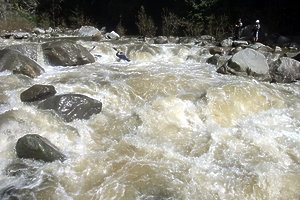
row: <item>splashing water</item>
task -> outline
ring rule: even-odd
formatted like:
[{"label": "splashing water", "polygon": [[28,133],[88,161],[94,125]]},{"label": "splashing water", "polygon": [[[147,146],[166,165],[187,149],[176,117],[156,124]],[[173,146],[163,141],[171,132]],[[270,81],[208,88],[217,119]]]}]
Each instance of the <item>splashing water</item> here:
[{"label": "splashing water", "polygon": [[[61,199],[66,200],[105,199],[133,199],[146,200],[163,199],[167,200],[184,199],[188,200],[203,199],[244,199],[295,200],[300,198],[300,83],[286,84],[272,84],[260,82],[247,78],[217,74],[215,66],[204,63],[207,56],[205,48],[192,45],[158,45],[134,42],[119,45],[132,61],[128,62],[118,62],[113,49],[118,43],[78,41],[89,49],[96,46],[91,52],[95,57],[97,62],[83,66],[67,67],[54,67],[41,63],[46,72],[34,80],[10,74],[9,72],[1,72],[0,117],[1,158],[0,194],[2,199]],[[103,111],[87,120],[78,120],[68,123],[50,112],[39,110],[33,105],[25,104],[20,101],[20,93],[34,84],[50,84],[55,86],[58,94],[71,93],[80,93],[99,100],[103,103]],[[44,163],[27,159],[22,161],[16,157],[15,148],[16,140],[26,134],[38,134],[48,139],[60,149],[68,157],[65,162]]]}]

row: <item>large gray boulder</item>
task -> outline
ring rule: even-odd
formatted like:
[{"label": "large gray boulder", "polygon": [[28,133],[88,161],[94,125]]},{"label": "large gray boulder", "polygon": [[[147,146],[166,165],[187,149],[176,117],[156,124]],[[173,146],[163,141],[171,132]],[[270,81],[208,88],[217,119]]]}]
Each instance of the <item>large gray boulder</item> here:
[{"label": "large gray boulder", "polygon": [[245,76],[252,76],[258,79],[259,80],[270,80],[269,67],[267,61],[267,60],[264,55],[259,52],[249,48],[240,51],[233,55],[231,59],[224,65],[220,67],[217,71],[217,72],[227,74],[231,74]]},{"label": "large gray boulder", "polygon": [[46,99],[51,96],[53,96],[56,94],[56,90],[55,90],[54,86],[50,85],[40,85],[38,84],[33,86],[21,93],[20,97],[22,102],[31,102],[38,101]]},{"label": "large gray boulder", "polygon": [[300,80],[300,62],[294,59],[286,57],[283,57],[274,62],[270,65],[270,72],[272,77],[272,81],[274,82],[285,83],[289,83],[294,82],[298,80]]},{"label": "large gray boulder", "polygon": [[44,72],[44,69],[38,64],[33,60],[25,56],[18,51],[10,49],[2,49],[4,50],[0,50],[0,71],[9,70],[15,73],[19,74],[23,74],[32,78],[34,78],[38,76]]},{"label": "large gray boulder", "polygon": [[91,37],[97,35],[102,34],[99,29],[96,28],[92,26],[82,26],[78,31],[78,35],[84,37]]},{"label": "large gray boulder", "polygon": [[42,44],[42,48],[46,59],[48,60],[49,64],[56,66],[71,66],[82,65],[95,62],[95,60],[92,54],[84,47],[82,45],[71,42],[65,41],[54,41],[56,42],[51,42]]},{"label": "large gray boulder", "polygon": [[53,145],[50,141],[43,137],[39,135],[35,134],[28,134],[18,139],[16,146],[16,152],[18,157],[21,158],[29,158],[37,160],[41,160],[47,162],[52,162],[56,160],[64,161],[65,160],[65,156],[61,153],[57,147]]},{"label": "large gray boulder", "polygon": [[25,44],[20,44],[8,46],[7,49],[10,49],[15,50],[26,56],[35,61],[37,61],[38,53],[38,44],[34,44],[29,43]]},{"label": "large gray boulder", "polygon": [[66,122],[70,122],[76,119],[89,119],[90,116],[94,114],[100,113],[102,108],[102,103],[99,101],[88,97],[84,95],[76,94],[63,94],[65,95],[61,95],[53,96],[40,103],[37,108],[44,109],[48,109],[52,110],[65,120]]}]

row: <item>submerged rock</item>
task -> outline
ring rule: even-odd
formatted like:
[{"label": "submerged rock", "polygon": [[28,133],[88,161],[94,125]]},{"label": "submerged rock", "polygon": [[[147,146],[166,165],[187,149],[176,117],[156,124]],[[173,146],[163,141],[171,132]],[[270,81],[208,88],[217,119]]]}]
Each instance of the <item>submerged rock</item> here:
[{"label": "submerged rock", "polygon": [[35,134],[29,134],[22,137],[17,141],[16,148],[17,156],[20,158],[31,158],[37,160],[41,160],[47,162],[51,162],[57,160],[63,161],[65,160],[65,156],[60,152],[59,151],[57,147],[53,145],[50,141],[43,137],[39,135]]},{"label": "submerged rock", "polygon": [[51,97],[47,99],[43,102],[38,105],[38,108],[43,109],[48,109],[52,110],[65,120],[66,122],[70,122],[76,119],[89,119],[90,116],[94,114],[100,113],[102,108],[102,103],[99,101],[80,94],[66,94],[62,95],[59,95]]},{"label": "submerged rock", "polygon": [[289,83],[294,82],[298,80],[300,80],[300,62],[294,59],[286,57],[283,57],[274,62],[270,65],[270,72],[272,77],[272,81],[274,82],[285,83]]},{"label": "submerged rock", "polygon": [[51,96],[52,96],[56,94],[56,90],[55,90],[54,86],[50,85],[35,85],[33,86],[21,93],[20,97],[22,102],[31,102],[38,101],[46,99]]},{"label": "submerged rock", "polygon": [[44,69],[38,64],[33,60],[25,56],[18,51],[9,49],[2,49],[4,50],[0,50],[0,71],[9,70],[13,72],[14,73],[21,74],[34,78],[38,76],[44,72]]},{"label": "submerged rock", "polygon": [[84,47],[82,45],[66,41],[54,41],[56,42],[51,42],[42,44],[42,48],[46,59],[48,60],[49,64],[56,66],[71,66],[82,65],[95,62],[95,60],[92,54]]}]

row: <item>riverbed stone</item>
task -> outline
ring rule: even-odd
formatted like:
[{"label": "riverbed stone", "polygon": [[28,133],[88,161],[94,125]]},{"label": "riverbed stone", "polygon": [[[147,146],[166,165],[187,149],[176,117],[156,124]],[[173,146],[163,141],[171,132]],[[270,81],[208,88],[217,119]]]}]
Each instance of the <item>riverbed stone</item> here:
[{"label": "riverbed stone", "polygon": [[71,66],[82,65],[95,62],[95,60],[93,56],[86,48],[79,44],[74,43],[69,41],[53,41],[55,42],[50,42],[42,44],[42,48],[46,59],[49,63],[50,65],[57,66]]},{"label": "riverbed stone", "polygon": [[52,110],[61,117],[67,122],[70,122],[76,119],[88,119],[94,114],[100,113],[102,108],[102,103],[99,101],[91,98],[84,95],[78,94],[61,94],[63,95],[59,95],[53,96],[40,103],[38,106],[38,108],[46,110]]},{"label": "riverbed stone", "polygon": [[18,139],[16,146],[16,152],[18,157],[21,158],[28,158],[37,160],[41,160],[47,162],[52,162],[56,160],[64,161],[65,159],[65,155],[60,152],[58,148],[54,145],[47,139],[39,135],[35,134],[28,134]]},{"label": "riverbed stone", "polygon": [[38,85],[34,85],[28,89],[21,93],[20,97],[22,102],[29,102],[40,101],[46,99],[51,96],[54,96],[56,93],[55,87],[51,85],[44,85],[36,84]]},{"label": "riverbed stone", "polygon": [[281,57],[281,58],[274,62],[270,65],[270,72],[272,77],[272,81],[274,82],[283,83],[289,83],[294,82],[298,80],[300,80],[300,62],[294,59],[286,57]]},{"label": "riverbed stone", "polygon": [[17,74],[21,74],[34,78],[40,75],[44,72],[44,69],[37,63],[33,60],[26,56],[25,56],[18,51],[10,49],[2,49],[4,50],[0,50],[0,71],[9,70]]}]

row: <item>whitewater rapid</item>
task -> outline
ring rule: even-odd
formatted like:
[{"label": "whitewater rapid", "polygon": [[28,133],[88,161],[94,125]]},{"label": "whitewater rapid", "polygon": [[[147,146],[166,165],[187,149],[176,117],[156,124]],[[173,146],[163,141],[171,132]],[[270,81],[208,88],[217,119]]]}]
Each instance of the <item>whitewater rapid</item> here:
[{"label": "whitewater rapid", "polygon": [[[81,66],[63,67],[48,66],[40,52],[38,62],[45,69],[45,73],[34,79],[12,74],[6,71],[0,73],[0,194],[2,199],[15,199],[108,200],[115,199],[134,200],[231,200],[235,199],[252,200],[300,200],[300,83],[278,84],[259,82],[251,78],[216,73],[216,66],[204,62],[210,55],[207,48],[191,44],[150,44],[143,42],[104,42],[78,41],[94,55],[97,62]],[[101,101],[103,105],[102,112],[93,116],[88,120],[77,120],[67,123],[51,112],[37,109],[35,105],[21,102],[20,93],[35,84],[46,84],[54,86],[58,94],[71,93],[79,93]],[[48,139],[67,156],[67,161],[59,162],[45,163],[28,159],[18,159],[15,152],[15,145],[18,139],[27,134],[38,134]],[[132,61],[128,62],[117,60],[113,47],[122,49]]]}]

